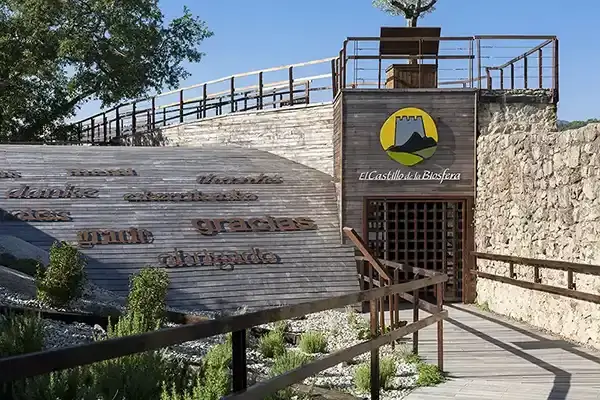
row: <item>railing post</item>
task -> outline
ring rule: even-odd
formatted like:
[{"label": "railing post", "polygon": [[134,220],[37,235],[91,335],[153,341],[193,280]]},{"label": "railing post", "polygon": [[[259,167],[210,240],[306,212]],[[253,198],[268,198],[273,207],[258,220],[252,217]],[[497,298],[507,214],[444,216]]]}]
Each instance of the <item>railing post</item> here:
[{"label": "railing post", "polygon": [[492,79],[490,70],[491,69],[486,67],[487,86],[488,91],[489,90],[492,90]]},{"label": "railing post", "polygon": [[540,271],[538,266],[534,266],[534,282],[537,283],[541,283]]},{"label": "railing post", "polygon": [[[370,381],[371,385],[370,389],[371,393],[371,400],[379,400],[380,387],[379,376],[379,348],[374,348],[371,352],[371,358],[370,362],[371,368],[370,373],[371,377]],[[374,299],[370,301],[370,328],[371,338],[378,337],[379,331],[377,313],[377,309],[378,299]]]},{"label": "railing post", "polygon": [[107,130],[108,130],[106,113],[104,111],[103,116],[103,139],[106,144],[107,141]]},{"label": "railing post", "polygon": [[263,108],[263,73],[261,70],[258,75],[258,91],[257,108],[260,110],[264,109]]},{"label": "railing post", "polygon": [[288,74],[288,78],[289,98],[289,105],[292,106],[294,105],[294,88],[293,71],[293,67],[289,67]]},{"label": "railing post", "polygon": [[204,84],[203,87],[203,98],[202,102],[203,106],[203,118],[206,118],[207,114],[207,84]]},{"label": "railing post", "polygon": [[[419,300],[420,302],[419,294],[419,290],[415,290],[412,292],[413,298],[413,322],[418,322],[419,320]],[[413,333],[413,352],[414,354],[418,354],[419,340],[419,334],[418,330]],[[415,279],[417,279],[416,276]]]},{"label": "railing post", "polygon": [[480,80],[481,74],[481,69],[482,65],[481,60],[481,39],[477,38],[479,39],[476,39],[477,53],[477,67],[478,89],[481,89],[481,78]]},{"label": "railing post", "polygon": [[346,66],[347,46],[347,41],[346,39],[343,43],[343,44],[342,52],[343,56],[341,60],[342,82],[342,88],[346,88]]},{"label": "railing post", "polygon": [[120,123],[121,121],[120,116],[120,112],[119,110],[120,106],[117,106],[115,110],[116,118],[115,122],[116,126],[115,128],[116,130],[116,137],[120,137],[121,131],[121,127]]},{"label": "railing post", "polygon": [[515,87],[515,70],[514,63],[513,63],[511,64],[510,65],[510,73],[511,85],[511,89],[514,89]]},{"label": "railing post", "polygon": [[78,124],[78,142],[81,143],[82,137],[83,126],[81,120]]},{"label": "railing post", "polygon": [[163,126],[166,126],[167,121],[167,117],[166,108],[163,108]]},{"label": "railing post", "polygon": [[[437,322],[437,353],[438,367],[440,371],[444,371],[443,350],[443,319]],[[438,312],[443,312],[443,283],[438,283],[436,286],[436,296]]]},{"label": "railing post", "polygon": [[182,123],[184,122],[184,92],[185,91],[181,90],[179,92],[179,122]]},{"label": "railing post", "polygon": [[341,91],[343,88],[342,83],[343,85],[342,78],[343,74],[342,61],[344,55],[343,54],[343,50],[340,50],[338,59],[338,63],[337,78],[338,91]]},{"label": "railing post", "polygon": [[333,99],[337,94],[337,88],[336,65],[336,59],[332,59],[331,62],[331,77]]},{"label": "railing post", "polygon": [[474,87],[473,76],[473,39],[470,39],[469,42],[469,78],[470,86],[468,87],[472,88]]},{"label": "railing post", "polygon": [[500,88],[501,90],[504,89],[504,70],[502,69],[498,70],[500,71]]},{"label": "railing post", "polygon": [[247,389],[247,361],[246,357],[247,337],[246,330],[232,332],[232,364],[233,386],[233,392],[235,393],[243,391]]},{"label": "railing post", "polygon": [[572,270],[568,270],[567,273],[567,283],[568,289],[572,290],[576,290],[576,284],[574,280],[574,274]]},{"label": "railing post", "polygon": [[310,104],[310,81],[306,81],[305,88],[305,104]]},{"label": "railing post", "polygon": [[132,106],[132,143],[135,143],[135,139],[134,135],[136,134],[137,121],[136,118],[136,103],[134,102]]},{"label": "railing post", "polygon": [[231,113],[235,112],[235,78],[232,76],[230,80],[230,111]]},{"label": "railing post", "polygon": [[152,97],[151,102],[152,111],[150,112],[152,113],[151,118],[151,127],[153,131],[156,129],[156,98],[154,97]]},{"label": "railing post", "polygon": [[554,39],[553,54],[553,88],[555,97],[554,101],[557,102],[559,95],[559,43],[557,38]]},{"label": "railing post", "polygon": [[543,49],[540,48],[538,51],[538,76],[539,74],[538,81],[538,85],[539,89],[543,89]]},{"label": "railing post", "polygon": [[91,143],[94,143],[95,129],[95,121],[93,117],[89,120],[91,120]]},{"label": "railing post", "polygon": [[528,59],[526,55],[523,60],[524,64],[524,88],[527,89],[528,89]]}]

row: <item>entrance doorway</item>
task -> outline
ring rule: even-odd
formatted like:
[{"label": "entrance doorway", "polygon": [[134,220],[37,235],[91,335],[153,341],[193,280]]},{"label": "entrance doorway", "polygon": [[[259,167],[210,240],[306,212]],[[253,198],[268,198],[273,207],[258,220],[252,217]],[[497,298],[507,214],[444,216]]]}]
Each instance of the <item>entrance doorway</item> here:
[{"label": "entrance doorway", "polygon": [[[463,270],[465,262],[466,234],[466,200],[446,199],[424,200],[389,198],[369,198],[365,200],[364,237],[368,240],[368,245],[378,258],[405,264],[412,266],[445,273],[450,277],[445,286],[444,301],[461,301],[463,297]],[[412,274],[400,272],[400,280],[413,280]],[[420,294],[424,297],[434,297],[433,287]]]}]

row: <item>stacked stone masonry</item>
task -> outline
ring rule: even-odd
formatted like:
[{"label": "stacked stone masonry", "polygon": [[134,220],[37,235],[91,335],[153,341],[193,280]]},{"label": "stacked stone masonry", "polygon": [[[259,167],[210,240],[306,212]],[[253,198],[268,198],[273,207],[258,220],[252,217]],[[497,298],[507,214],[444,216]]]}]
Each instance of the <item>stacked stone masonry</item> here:
[{"label": "stacked stone masonry", "polygon": [[229,114],[190,123],[164,128],[161,133],[167,145],[180,146],[198,146],[220,144],[247,147],[269,152],[316,169],[329,175],[333,175],[333,147],[332,142],[333,120],[333,107],[331,103],[321,103],[305,106]]},{"label": "stacked stone masonry", "polygon": [[[480,134],[477,145],[478,151],[477,201],[475,214],[476,250],[480,252],[585,263],[600,266],[600,124],[590,125],[580,129],[560,132],[556,132],[556,117],[551,107],[539,104],[527,105],[507,105],[491,104],[480,109]],[[572,340],[600,348],[600,305],[509,285],[484,279],[477,279],[478,303],[488,303],[491,310],[529,323]],[[579,291],[600,294],[600,277],[575,273],[575,282]],[[542,283],[567,288],[566,272],[541,268]],[[481,271],[508,276],[508,264],[480,260],[477,265]],[[533,281],[533,267],[514,266],[519,278]]]}]

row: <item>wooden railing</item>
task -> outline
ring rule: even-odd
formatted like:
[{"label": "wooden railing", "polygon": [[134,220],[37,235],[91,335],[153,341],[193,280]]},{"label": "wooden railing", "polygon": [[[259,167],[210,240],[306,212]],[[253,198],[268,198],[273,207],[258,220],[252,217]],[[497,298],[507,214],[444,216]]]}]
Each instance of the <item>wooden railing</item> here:
[{"label": "wooden railing", "polygon": [[[418,65],[435,62],[437,87],[442,88],[512,89],[529,88],[550,89],[554,94],[554,101],[558,101],[558,39],[553,36],[505,36],[383,38],[379,37],[350,37],[345,40],[338,56],[233,75],[122,104],[74,123],[77,133],[71,142],[98,144],[138,144],[132,137],[156,132],[168,126],[229,113],[331,101],[341,89],[385,88],[387,79],[382,75],[387,65],[398,61],[417,60]],[[386,41],[417,41],[421,49],[424,42],[439,41],[439,55],[380,55],[378,45]],[[499,55],[497,51],[514,51],[514,47],[527,50],[516,56]],[[521,70],[523,75],[517,75],[515,70]],[[365,43],[375,47],[362,47]]]},{"label": "wooden railing", "polygon": [[[371,399],[378,400],[380,393],[379,370],[379,348],[411,333],[415,335],[418,331],[433,324],[438,323],[438,366],[443,370],[443,337],[442,322],[449,315],[440,301],[435,305],[417,301],[419,297],[412,297],[408,293],[416,293],[421,289],[435,284],[440,294],[442,286],[448,279],[447,275],[422,271],[425,277],[408,282],[395,284],[389,282],[386,286],[304,303],[211,320],[124,337],[99,341],[93,343],[4,358],[0,358],[0,384],[134,354],[163,348],[226,333],[232,332],[232,359],[233,393],[224,399],[257,400],[290,386],[342,362],[350,360],[363,353],[371,351]],[[246,331],[258,325],[295,318],[318,312],[357,304],[370,301],[371,316],[370,321],[371,339],[328,355],[296,369],[249,387],[247,383]],[[383,298],[393,298],[397,296],[415,300],[419,307],[431,312],[430,316],[419,320],[418,316],[412,323],[401,326],[395,324],[384,330],[385,322],[376,317],[385,311],[380,307]],[[399,264],[393,264],[394,268],[417,271]],[[378,269],[380,264],[378,260],[371,260]],[[417,334],[413,339],[419,340]]]},{"label": "wooden railing", "polygon": [[[495,281],[513,285],[523,288],[544,292],[600,304],[600,295],[576,290],[576,274],[584,274],[596,276],[600,276],[600,266],[551,260],[535,259],[504,255],[474,252],[473,255],[477,260],[484,260],[508,263],[507,276],[480,271],[477,267],[469,272],[479,278],[488,279]],[[561,287],[552,285],[545,284],[541,269],[557,270],[566,271],[566,278],[565,287]],[[532,280],[526,280],[515,271],[515,265],[527,266],[532,267]]]}]

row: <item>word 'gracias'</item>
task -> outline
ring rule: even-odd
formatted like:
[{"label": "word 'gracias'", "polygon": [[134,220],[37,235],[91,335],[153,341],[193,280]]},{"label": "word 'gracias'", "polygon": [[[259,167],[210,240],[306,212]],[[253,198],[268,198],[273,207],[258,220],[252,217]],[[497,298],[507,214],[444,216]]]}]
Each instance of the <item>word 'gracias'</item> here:
[{"label": "word 'gracias'", "polygon": [[226,252],[210,252],[206,250],[190,253],[179,250],[176,247],[172,253],[160,254],[158,258],[159,263],[167,267],[215,266],[228,268],[220,268],[232,270],[234,265],[263,264],[275,264],[280,262],[279,256],[270,252],[265,252],[257,248],[253,248],[249,251],[241,252],[234,251]]},{"label": "word 'gracias'", "polygon": [[311,219],[303,217],[281,217],[277,218],[268,216],[264,216],[266,217],[245,219],[241,218],[198,219],[192,220],[192,225],[202,234],[208,236],[213,236],[219,233],[234,232],[281,232],[307,230],[316,230],[318,225]]}]

